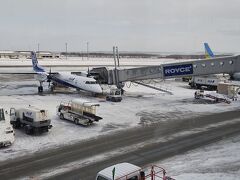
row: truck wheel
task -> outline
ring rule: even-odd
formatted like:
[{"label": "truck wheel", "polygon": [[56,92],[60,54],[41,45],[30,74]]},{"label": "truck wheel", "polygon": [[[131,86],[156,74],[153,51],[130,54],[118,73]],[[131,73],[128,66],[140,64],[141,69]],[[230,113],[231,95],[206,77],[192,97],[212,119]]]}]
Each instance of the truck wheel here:
[{"label": "truck wheel", "polygon": [[18,129],[20,127],[20,123],[18,119],[17,121],[13,122],[13,128]]},{"label": "truck wheel", "polygon": [[14,129],[17,129],[17,125],[16,122],[13,122],[12,124]]},{"label": "truck wheel", "polygon": [[29,135],[30,133],[31,135],[31,130],[32,130],[30,126],[24,126],[25,133]]},{"label": "truck wheel", "polygon": [[75,118],[74,122],[77,126],[78,124],[78,120],[76,119]]},{"label": "truck wheel", "polygon": [[60,119],[62,119],[63,121],[64,117],[62,113],[60,115]]}]

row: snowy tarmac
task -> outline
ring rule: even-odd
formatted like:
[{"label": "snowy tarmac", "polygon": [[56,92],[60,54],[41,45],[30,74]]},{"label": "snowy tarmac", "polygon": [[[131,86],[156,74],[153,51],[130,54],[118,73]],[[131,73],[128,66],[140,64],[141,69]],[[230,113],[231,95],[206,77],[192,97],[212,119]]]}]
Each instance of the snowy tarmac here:
[{"label": "snowy tarmac", "polygon": [[[221,103],[219,104],[210,104],[200,103],[193,98],[194,90],[190,89],[186,83],[170,80],[163,82],[157,83],[156,86],[160,86],[173,92],[173,96],[154,90],[137,85],[127,83],[124,88],[126,92],[121,103],[106,102],[104,98],[99,98],[83,95],[81,93],[65,94],[58,93],[54,94],[47,93],[43,95],[37,95],[37,81],[26,79],[24,81],[6,82],[1,82],[1,106],[8,110],[12,107],[18,108],[30,105],[41,108],[45,108],[49,110],[52,121],[53,128],[47,133],[36,136],[32,136],[26,135],[22,130],[16,130],[16,141],[11,147],[0,150],[0,160],[4,160],[18,156],[22,156],[31,153],[44,149],[62,146],[80,141],[89,138],[119,130],[143,125],[171,120],[177,120],[189,117],[195,117],[200,115],[238,109],[239,105],[238,101],[228,104]],[[97,110],[97,114],[104,119],[95,123],[91,126],[87,127],[78,126],[68,121],[60,120],[56,115],[56,106],[62,101],[69,101],[74,98],[83,98],[91,101],[100,103],[100,106]]]},{"label": "snowy tarmac", "polygon": [[[194,117],[201,115],[240,109],[239,108],[240,102],[236,101],[229,104],[220,103],[216,104],[203,101],[198,101],[194,99],[194,90],[189,88],[187,83],[173,80],[161,81],[149,81],[152,85],[172,91],[174,95],[170,95],[135,84],[127,83],[124,88],[126,92],[121,103],[106,102],[104,98],[100,98],[92,97],[88,95],[79,93],[60,93],[52,94],[46,93],[42,95],[37,95],[37,89],[38,83],[30,76],[1,75],[0,94],[1,101],[1,106],[8,110],[12,107],[16,108],[31,105],[48,109],[52,118],[52,122],[53,128],[47,133],[36,136],[32,136],[26,135],[22,130],[16,130],[16,140],[12,146],[0,150],[0,161],[3,161],[26,155],[33,154],[39,151],[63,146],[67,144],[73,144],[89,138],[94,138],[104,134],[110,134],[114,132],[128,128],[136,127],[159,122],[166,122],[169,120],[177,121],[185,118]],[[60,120],[56,115],[56,106],[62,101],[68,101],[74,98],[83,98],[91,101],[100,103],[100,106],[97,110],[97,114],[104,118],[100,121],[91,126],[87,127],[78,126],[68,121]],[[47,82],[44,87],[47,88]]]}]

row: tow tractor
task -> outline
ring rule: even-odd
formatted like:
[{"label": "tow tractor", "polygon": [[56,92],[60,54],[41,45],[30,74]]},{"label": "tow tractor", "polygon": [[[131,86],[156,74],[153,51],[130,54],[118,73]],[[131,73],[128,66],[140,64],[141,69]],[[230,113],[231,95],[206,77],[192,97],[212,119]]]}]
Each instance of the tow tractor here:
[{"label": "tow tractor", "polygon": [[100,105],[97,103],[92,103],[88,101],[80,99],[73,99],[73,100],[67,103],[65,102],[61,102],[59,106],[57,106],[57,114],[60,118],[61,119],[65,119],[71,121],[72,121],[76,124],[78,124],[86,126],[91,125],[93,122],[101,120],[103,118],[96,115],[96,107]]},{"label": "tow tractor", "polygon": [[120,102],[122,101],[122,94],[121,89],[113,88],[111,90],[110,88],[110,93],[106,95],[106,99],[107,101]]}]

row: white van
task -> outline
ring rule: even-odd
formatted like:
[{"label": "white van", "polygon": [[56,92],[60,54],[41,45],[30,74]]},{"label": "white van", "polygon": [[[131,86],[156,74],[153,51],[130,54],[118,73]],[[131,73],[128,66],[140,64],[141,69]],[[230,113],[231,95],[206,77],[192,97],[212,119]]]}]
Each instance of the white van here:
[{"label": "white van", "polygon": [[136,180],[140,179],[141,168],[135,165],[128,163],[124,162],[126,163],[122,163],[114,165],[113,165],[104,169],[97,173],[96,180],[112,180],[113,178],[113,173],[114,175],[114,180]]},{"label": "white van", "polygon": [[5,147],[10,145],[14,142],[15,138],[15,134],[13,129],[10,123],[9,116],[6,114],[5,113],[3,108],[0,108],[0,147]]}]

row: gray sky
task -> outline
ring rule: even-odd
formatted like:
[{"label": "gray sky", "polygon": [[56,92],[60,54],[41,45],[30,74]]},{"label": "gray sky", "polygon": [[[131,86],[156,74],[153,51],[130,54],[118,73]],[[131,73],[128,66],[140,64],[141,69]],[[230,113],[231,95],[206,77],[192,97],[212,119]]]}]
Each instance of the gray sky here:
[{"label": "gray sky", "polygon": [[37,50],[37,44],[40,43],[40,50],[65,51],[65,42],[67,42],[69,51],[79,51],[86,50],[86,42],[89,42],[89,49],[95,51],[111,51],[113,45],[117,45],[120,50],[131,51],[184,52],[196,52],[203,51],[203,42],[208,42],[213,50],[219,52],[240,52],[240,0],[203,0],[199,1],[193,0],[1,0],[0,23],[0,50]]}]

